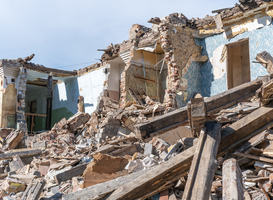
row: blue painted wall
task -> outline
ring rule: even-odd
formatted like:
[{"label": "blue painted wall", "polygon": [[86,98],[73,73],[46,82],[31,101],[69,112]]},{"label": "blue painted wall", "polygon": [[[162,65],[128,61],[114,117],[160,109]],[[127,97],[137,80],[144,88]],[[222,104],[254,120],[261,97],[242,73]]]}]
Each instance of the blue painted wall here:
[{"label": "blue painted wall", "polygon": [[186,106],[187,104],[194,95],[196,93],[201,93],[202,86],[201,83],[201,78],[202,76],[201,71],[201,67],[200,63],[196,62],[192,62],[186,73],[183,78],[188,80],[187,81],[188,85],[186,91],[187,89],[187,95],[185,99],[184,98],[185,93],[182,94],[184,95],[176,95],[177,105],[179,108],[182,107]]},{"label": "blue painted wall", "polygon": [[[208,37],[204,39],[200,40],[200,44],[203,48],[202,55],[207,55],[211,59],[216,48],[224,44],[232,43],[244,38],[249,38],[250,63],[251,75],[251,80],[255,79],[259,76],[263,76],[267,74],[267,70],[261,65],[257,63],[251,63],[254,61],[257,54],[263,52],[261,51],[266,51],[273,55],[273,46],[271,41],[273,40],[273,24],[262,28],[240,34],[235,37],[231,39],[225,39],[223,34],[216,35]],[[226,74],[219,79],[215,79],[213,73],[213,68],[209,59],[208,61],[201,66],[202,96],[212,96],[227,90],[227,85]]]}]

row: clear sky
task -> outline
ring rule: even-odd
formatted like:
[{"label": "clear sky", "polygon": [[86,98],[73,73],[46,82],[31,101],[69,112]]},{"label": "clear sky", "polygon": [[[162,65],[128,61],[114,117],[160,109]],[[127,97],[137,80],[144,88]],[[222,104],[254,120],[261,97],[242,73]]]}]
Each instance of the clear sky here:
[{"label": "clear sky", "polygon": [[98,52],[97,49],[103,49],[112,43],[116,44],[128,39],[128,31],[132,25],[137,23],[149,27],[153,25],[146,22],[152,17],[163,17],[175,12],[182,13],[188,18],[197,17],[202,18],[207,14],[212,15],[211,11],[224,8],[233,7],[239,0],[137,0],[135,1],[125,0],[25,0],[0,0],[0,58],[13,59],[20,57],[25,57],[35,53],[32,63],[41,64],[47,67],[69,70],[74,70],[85,67],[94,63],[99,62],[102,52]]}]

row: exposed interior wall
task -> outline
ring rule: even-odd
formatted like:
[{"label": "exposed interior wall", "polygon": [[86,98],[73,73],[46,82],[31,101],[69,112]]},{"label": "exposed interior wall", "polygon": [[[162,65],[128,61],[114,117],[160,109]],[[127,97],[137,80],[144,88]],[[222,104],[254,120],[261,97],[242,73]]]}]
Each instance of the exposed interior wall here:
[{"label": "exposed interior wall", "polygon": [[[35,102],[36,101],[35,105],[36,109],[35,108],[36,114],[46,114],[47,101],[47,97],[48,99],[49,95],[47,95],[47,88],[45,87],[31,85],[27,85],[26,96],[25,100],[26,102],[26,106],[25,111],[26,113],[30,113],[34,111],[31,111],[31,102]],[[45,130],[46,128],[46,117],[35,116],[34,119],[35,126],[34,131],[38,131]],[[28,130],[30,131],[31,129],[31,116],[28,116],[27,119]]]},{"label": "exposed interior wall", "polygon": [[16,123],[15,118],[16,114],[17,96],[17,90],[15,87],[15,83],[13,84],[9,84],[6,88],[1,90],[1,106],[2,110],[1,117],[1,127],[16,128]]},{"label": "exposed interior wall", "polygon": [[[166,77],[165,69],[163,70],[164,72],[160,74],[160,70],[162,65],[162,62],[157,65],[156,64],[164,58],[164,53],[161,48],[158,53],[141,50],[137,50],[133,49],[133,55],[130,61],[131,64],[128,67],[125,72],[125,83],[126,97],[126,101],[134,101],[129,92],[129,88],[138,89],[142,89],[147,93],[145,94],[159,101],[163,102],[162,88],[166,88]],[[148,78],[153,81],[147,81],[143,79],[135,77],[135,75]],[[144,67],[142,66],[144,61]],[[166,64],[165,67],[166,69]]]},{"label": "exposed interior wall", "polygon": [[71,77],[62,79],[63,82],[55,85],[53,90],[52,109],[52,119],[51,124],[52,126],[63,118],[67,119],[77,112],[77,100],[80,95],[84,97],[84,104],[85,112],[90,114],[96,109],[97,103],[97,99],[103,90],[103,84],[105,80],[105,75],[103,71],[103,67],[102,67],[81,76],[77,77]]},{"label": "exposed interior wall", "polygon": [[69,78],[60,83],[55,85],[53,90],[52,109],[52,117],[51,124],[52,126],[63,118],[67,119],[77,112],[77,99],[79,95],[78,85],[77,80],[76,78]]},{"label": "exposed interior wall", "polygon": [[237,34],[228,40],[223,33],[218,35],[211,36],[201,40],[200,44],[203,48],[202,54],[208,56],[210,59],[201,66],[202,82],[202,96],[212,96],[221,92],[227,90],[227,69],[226,71],[227,62],[225,50],[224,46],[227,44],[232,43],[245,38],[249,38],[250,67],[251,76],[251,80],[255,79],[259,76],[263,76],[267,74],[267,70],[260,64],[251,62],[254,61],[257,54],[263,51],[267,51],[273,55],[273,47],[270,42],[273,38],[273,28],[272,24],[268,25],[266,24],[261,27],[255,29],[256,25],[251,22],[246,23],[248,20],[243,24],[252,27],[251,31],[240,31],[243,33]]},{"label": "exposed interior wall", "polygon": [[105,97],[106,96],[117,101],[119,101],[120,95],[120,86],[122,73],[123,73],[125,68],[125,64],[120,57],[118,57],[113,60],[109,61],[109,66],[108,68],[109,72],[106,77],[107,85],[105,93]]}]

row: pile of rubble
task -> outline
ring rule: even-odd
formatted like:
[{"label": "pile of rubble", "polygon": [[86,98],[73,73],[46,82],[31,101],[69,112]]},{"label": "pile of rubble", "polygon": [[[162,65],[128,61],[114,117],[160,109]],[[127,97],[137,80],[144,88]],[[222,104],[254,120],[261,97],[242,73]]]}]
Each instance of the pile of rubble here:
[{"label": "pile of rubble", "polygon": [[[67,200],[74,199],[207,199],[269,199],[273,198],[272,186],[273,182],[273,126],[273,109],[270,89],[273,84],[270,75],[251,82],[247,83],[212,97],[206,98],[197,95],[186,107],[164,114],[165,106],[144,95],[137,97],[134,102],[129,102],[124,108],[119,108],[117,102],[105,97],[101,98],[97,110],[91,115],[80,111],[67,120],[65,118],[53,126],[52,130],[32,136],[18,130],[2,129],[1,134],[0,174],[1,180],[0,190],[2,199],[63,199]],[[174,121],[168,121],[179,113],[183,126],[188,125],[191,132],[192,137],[182,137],[174,142],[162,139],[161,135],[180,126]],[[152,125],[160,122],[160,120],[165,120],[160,130],[149,134],[150,130],[158,128]],[[168,136],[173,137],[175,132]],[[142,129],[147,126],[151,128]]]}]

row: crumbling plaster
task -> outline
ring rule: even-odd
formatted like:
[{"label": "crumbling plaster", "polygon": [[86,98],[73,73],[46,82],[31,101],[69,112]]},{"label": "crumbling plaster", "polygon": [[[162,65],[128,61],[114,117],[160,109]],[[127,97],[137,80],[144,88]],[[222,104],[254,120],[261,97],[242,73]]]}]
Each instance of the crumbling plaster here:
[{"label": "crumbling plaster", "polygon": [[168,65],[168,87],[166,91],[165,97],[165,101],[168,107],[181,107],[185,105],[193,96],[193,94],[199,91],[200,86],[198,76],[199,78],[200,71],[199,67],[197,63],[206,61],[207,59],[206,55],[201,56],[201,47],[195,44],[195,40],[193,37],[194,30],[190,28],[167,24],[165,25],[163,24],[159,30],[162,30],[161,37],[161,42],[163,50],[166,52],[166,58]]}]

